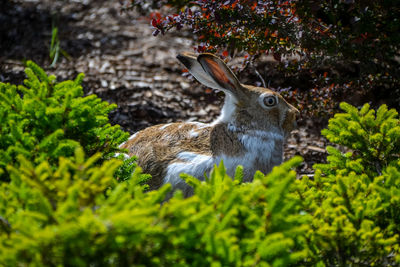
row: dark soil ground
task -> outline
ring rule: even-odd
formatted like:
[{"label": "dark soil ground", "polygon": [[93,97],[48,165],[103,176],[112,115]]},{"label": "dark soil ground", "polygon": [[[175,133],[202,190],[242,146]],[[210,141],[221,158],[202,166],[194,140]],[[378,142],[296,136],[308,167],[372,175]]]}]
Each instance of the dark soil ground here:
[{"label": "dark soil ground", "polygon": [[[86,74],[83,85],[86,94],[96,94],[104,100],[117,104],[118,108],[110,114],[111,123],[120,125],[123,129],[132,133],[151,125],[175,121],[192,121],[211,122],[219,113],[224,96],[207,90],[187,75],[182,75],[182,67],[175,58],[178,53],[185,51],[192,51],[195,44],[188,32],[172,32],[162,36],[153,37],[149,21],[134,12],[121,13],[120,4],[115,0],[59,0],[55,1],[45,0],[0,0],[0,81],[21,84],[24,78],[24,60],[32,59],[49,73],[57,75],[58,80],[73,79],[80,71]],[[315,163],[324,161],[326,157],[326,140],[319,135],[321,125],[312,119],[302,118],[299,122],[299,129],[293,132],[286,145],[285,152],[286,159],[294,155],[301,155],[305,161],[299,169],[299,173],[312,175],[311,166]],[[61,57],[54,68],[50,68],[49,52],[52,28],[52,24],[57,25],[59,30],[60,45],[69,55],[69,59]],[[250,75],[241,74],[241,81],[250,84],[260,83]],[[266,70],[258,69],[262,73]]]}]

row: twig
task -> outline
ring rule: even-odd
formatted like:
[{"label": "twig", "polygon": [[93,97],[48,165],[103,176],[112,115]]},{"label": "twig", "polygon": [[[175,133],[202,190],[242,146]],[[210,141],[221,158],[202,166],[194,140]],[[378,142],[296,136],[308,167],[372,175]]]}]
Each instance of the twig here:
[{"label": "twig", "polygon": [[251,65],[253,68],[257,76],[258,76],[262,83],[264,88],[267,88],[266,85],[265,81],[262,76],[257,70],[256,67],[255,68],[252,62]]},{"label": "twig", "polygon": [[382,174],[382,170],[381,172],[382,169],[378,161],[377,163],[376,161],[375,165],[375,169],[376,167],[377,172],[379,175],[380,177]]}]

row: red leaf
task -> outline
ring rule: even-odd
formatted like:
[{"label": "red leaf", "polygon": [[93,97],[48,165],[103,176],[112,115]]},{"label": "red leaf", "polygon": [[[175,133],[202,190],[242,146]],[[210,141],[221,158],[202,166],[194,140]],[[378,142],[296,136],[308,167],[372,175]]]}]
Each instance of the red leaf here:
[{"label": "red leaf", "polygon": [[236,0],[232,5],[232,8],[235,8],[239,1],[240,0]]},{"label": "red leaf", "polygon": [[267,28],[264,34],[265,37],[267,37],[269,32],[269,29]]},{"label": "red leaf", "polygon": [[226,50],[221,54],[225,57],[228,57],[229,54],[227,50]]},{"label": "red leaf", "polygon": [[368,35],[368,34],[366,31],[365,34],[363,32],[361,35],[363,39],[366,39]]},{"label": "red leaf", "polygon": [[197,47],[197,51],[200,53],[204,52],[205,50],[205,46],[198,45],[200,46]]},{"label": "red leaf", "polygon": [[153,18],[161,19],[161,14],[158,12],[151,12],[150,14],[150,18],[154,19]]}]

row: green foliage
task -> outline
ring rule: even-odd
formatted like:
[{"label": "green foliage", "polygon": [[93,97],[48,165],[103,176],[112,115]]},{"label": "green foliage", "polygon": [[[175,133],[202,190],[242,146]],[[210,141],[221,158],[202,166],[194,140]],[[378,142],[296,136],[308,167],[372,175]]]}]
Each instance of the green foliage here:
[{"label": "green foliage", "polygon": [[[113,193],[117,192],[134,193],[127,191],[128,183],[117,184],[114,174],[117,168],[121,165],[121,161],[114,159],[105,162],[98,166],[94,166],[101,156],[98,153],[86,160],[82,148],[77,147],[75,151],[75,156],[70,158],[60,158],[55,170],[45,161],[35,166],[23,157],[19,157],[20,167],[7,166],[12,180],[8,183],[2,183],[0,193],[0,214],[3,221],[3,228],[0,232],[0,264],[7,266],[14,266],[24,263],[36,265],[54,265],[62,263],[72,265],[82,265],[84,260],[79,257],[87,257],[89,262],[92,260],[93,252],[89,247],[97,245],[99,250],[104,249],[101,244],[104,240],[103,232],[107,230],[107,220],[102,225],[99,218],[95,216],[96,210],[104,207],[106,201],[114,202]],[[140,189],[141,177],[137,171],[129,183]]]},{"label": "green foliage", "polygon": [[396,110],[388,110],[384,104],[376,112],[370,109],[368,103],[359,110],[347,103],[341,103],[341,107],[346,113],[338,114],[330,120],[328,128],[321,132],[333,143],[346,147],[347,153],[340,152],[337,148],[328,147],[328,164],[315,164],[315,175],[313,181],[305,177],[298,182],[298,193],[303,201],[304,209],[313,215],[309,236],[315,255],[327,265],[354,266],[391,266],[400,263],[400,248],[399,244],[400,224],[400,162],[399,158],[400,146],[400,123]]},{"label": "green foliage", "polygon": [[23,265],[41,266],[56,265],[78,266],[99,265],[151,265],[172,266],[236,265],[284,266],[307,261],[308,252],[306,238],[310,216],[301,212],[301,203],[293,193],[296,174],[292,169],[301,162],[301,158],[295,158],[275,169],[267,176],[257,172],[253,183],[243,183],[243,168],[238,166],[234,180],[227,176],[222,164],[214,170],[206,181],[202,182],[183,174],[184,179],[194,187],[195,195],[184,200],[179,190],[167,203],[165,199],[172,187],[168,184],[156,191],[146,192],[147,187],[144,183],[150,178],[134,165],[135,158],[124,161],[115,158],[109,159],[116,152],[120,152],[117,145],[126,139],[126,134],[108,124],[107,113],[112,107],[94,96],[82,97],[81,74],[75,81],[55,82],[55,76],[48,77],[43,70],[31,62],[28,62],[26,87],[1,84],[1,117],[2,122],[1,135],[0,226],[0,265],[10,266]]},{"label": "green foliage", "polygon": [[[198,209],[185,210],[186,218],[182,218],[182,224],[187,224],[186,219],[191,217],[189,229],[195,228],[201,244],[196,243],[197,238],[193,238],[194,246],[187,251],[188,255],[200,248],[207,253],[200,252],[201,257],[209,254],[210,258],[205,260],[195,259],[191,264],[198,266],[211,265],[216,258],[224,266],[247,266],[271,264],[273,266],[285,266],[305,260],[307,256],[307,251],[305,244],[304,234],[307,229],[308,216],[299,212],[299,200],[290,193],[294,189],[293,184],[297,174],[290,170],[301,162],[301,158],[294,158],[275,169],[267,177],[260,173],[256,174],[252,183],[242,183],[242,167],[237,168],[235,179],[228,177],[222,164],[215,168],[206,182],[201,182],[194,178],[186,175],[183,176],[187,183],[194,187],[195,195],[191,200]],[[181,209],[178,205],[176,208]]]},{"label": "green foliage", "polygon": [[329,141],[349,148],[353,152],[345,156],[347,160],[342,157],[335,148],[328,148],[332,155],[327,159],[334,163],[345,163],[345,166],[336,166],[331,169],[331,165],[327,166],[319,166],[319,168],[324,168],[326,173],[330,167],[332,173],[338,173],[338,169],[346,169],[354,171],[358,173],[366,172],[371,177],[381,173],[383,167],[385,168],[399,158],[400,144],[400,125],[397,112],[394,109],[388,110],[386,105],[382,105],[376,112],[370,109],[367,103],[359,111],[354,107],[345,103],[341,103],[340,107],[347,112],[335,115],[334,119],[330,120],[328,128],[322,131],[322,134],[326,136]]},{"label": "green foliage", "polygon": [[52,27],[52,35],[50,44],[49,55],[50,59],[52,63],[51,63],[50,67],[54,67],[58,60],[60,55],[60,52],[66,59],[70,59],[70,57],[68,53],[63,49],[60,46],[60,42],[58,32],[58,27],[53,24]]},{"label": "green foliage", "polygon": [[28,79],[24,81],[25,86],[0,83],[0,170],[0,180],[9,180],[9,172],[6,168],[7,164],[17,168],[21,165],[17,159],[19,155],[23,155],[26,159],[36,165],[46,161],[52,166],[58,162],[59,157],[69,157],[73,155],[76,148],[82,146],[89,157],[101,151],[103,159],[109,158],[116,152],[120,151],[118,145],[127,139],[128,133],[121,131],[118,125],[112,127],[108,121],[108,113],[116,107],[103,101],[93,94],[84,98],[81,84],[84,74],[79,74],[74,81],[65,81],[57,83],[54,76],[48,76],[42,69],[29,60],[25,71]]},{"label": "green foliage", "polygon": [[20,264],[43,265],[67,265],[80,266],[113,264],[122,265],[203,266],[207,265],[264,266],[284,266],[306,260],[307,254],[305,237],[308,227],[309,216],[299,213],[300,203],[291,193],[296,175],[291,169],[302,161],[297,157],[265,176],[258,172],[253,183],[242,184],[239,179],[233,180],[226,175],[223,165],[216,167],[207,182],[200,182],[192,177],[184,176],[195,187],[196,196],[184,200],[179,192],[168,202],[161,204],[170,188],[169,184],[156,191],[144,193],[143,179],[138,168],[128,181],[118,184],[113,177],[121,162],[115,159],[105,162],[99,166],[94,165],[100,155],[95,155],[85,161],[82,150],[78,148],[73,159],[61,158],[55,171],[45,162],[35,167],[21,156],[21,169],[9,167],[11,182],[1,184],[0,211],[3,224],[0,233],[0,263],[9,266]]},{"label": "green foliage", "polygon": [[180,175],[194,190],[194,196],[184,199],[179,190],[169,199],[172,185],[166,184],[158,190],[148,192],[145,183],[150,177],[142,173],[135,163],[135,158],[123,161],[113,153],[120,152],[117,145],[128,137],[119,128],[108,124],[107,113],[112,107],[94,96],[82,97],[81,74],[76,80],[57,83],[35,64],[28,62],[26,87],[0,84],[0,117],[2,125],[0,139],[1,178],[0,185],[0,266],[130,266],[394,266],[400,264],[400,124],[397,112],[382,106],[375,112],[367,104],[359,110],[349,104],[341,103],[344,113],[335,115],[323,133],[336,147],[328,147],[328,164],[315,164],[315,177],[298,179],[293,169],[301,163],[301,158],[296,157],[275,168],[267,175],[257,172],[252,183],[243,183],[243,168],[239,165],[233,178],[228,176],[222,162],[203,182],[185,174]]}]

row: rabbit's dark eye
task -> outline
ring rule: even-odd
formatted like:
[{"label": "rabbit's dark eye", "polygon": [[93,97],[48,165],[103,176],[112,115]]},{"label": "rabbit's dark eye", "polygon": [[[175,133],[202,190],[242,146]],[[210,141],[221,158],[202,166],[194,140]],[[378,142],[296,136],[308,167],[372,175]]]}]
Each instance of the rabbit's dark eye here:
[{"label": "rabbit's dark eye", "polygon": [[263,102],[265,105],[266,106],[271,107],[275,105],[276,105],[277,101],[275,96],[272,95],[264,97]]}]

